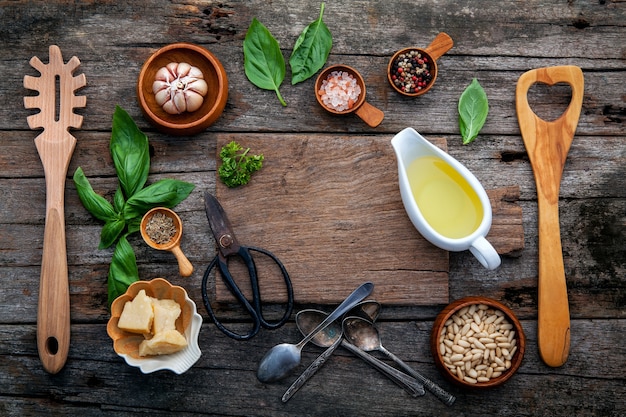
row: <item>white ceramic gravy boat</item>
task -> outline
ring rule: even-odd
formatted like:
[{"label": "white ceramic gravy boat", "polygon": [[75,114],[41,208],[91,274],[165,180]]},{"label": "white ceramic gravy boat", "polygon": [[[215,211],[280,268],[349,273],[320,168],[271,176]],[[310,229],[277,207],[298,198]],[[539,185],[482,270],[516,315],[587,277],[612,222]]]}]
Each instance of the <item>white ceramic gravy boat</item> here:
[{"label": "white ceramic gravy boat", "polygon": [[[491,204],[486,192],[476,177],[459,162],[424,138],[412,128],[406,128],[397,134],[391,141],[398,163],[399,188],[405,209],[412,223],[423,236],[434,245],[449,251],[463,251],[469,249],[482,265],[491,270],[497,268],[501,262],[499,255],[490,243],[485,238],[491,226],[492,218]],[[421,179],[432,176],[432,180],[425,180],[419,185]],[[421,160],[415,165],[411,166],[416,160]],[[410,170],[414,175],[409,175]]]}]

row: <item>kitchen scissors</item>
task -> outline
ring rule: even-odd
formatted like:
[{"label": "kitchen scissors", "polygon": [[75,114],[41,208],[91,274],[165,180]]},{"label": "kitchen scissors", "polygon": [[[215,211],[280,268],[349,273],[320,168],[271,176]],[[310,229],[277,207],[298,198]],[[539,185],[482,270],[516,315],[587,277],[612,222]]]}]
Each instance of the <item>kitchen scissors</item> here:
[{"label": "kitchen scissors", "polygon": [[[214,196],[207,192],[205,196],[205,208],[208,220],[217,245],[218,253],[206,269],[202,282],[202,291],[203,301],[207,311],[218,328],[229,337],[239,340],[246,340],[251,338],[259,332],[260,328],[275,329],[283,325],[289,318],[293,309],[294,300],[291,281],[285,267],[275,255],[262,248],[240,245],[236,238],[232,226],[219,202]],[[281,272],[286,286],[287,294],[287,306],[283,317],[277,321],[269,321],[264,318],[256,265],[251,252],[258,252],[267,256],[277,265]],[[249,332],[241,334],[228,329],[218,320],[210,303],[207,291],[207,282],[209,274],[214,268],[218,270],[226,286],[251,317],[254,322]],[[248,273],[252,290],[252,301],[248,300],[236,283],[228,267],[228,258],[239,257],[245,265]]]}]

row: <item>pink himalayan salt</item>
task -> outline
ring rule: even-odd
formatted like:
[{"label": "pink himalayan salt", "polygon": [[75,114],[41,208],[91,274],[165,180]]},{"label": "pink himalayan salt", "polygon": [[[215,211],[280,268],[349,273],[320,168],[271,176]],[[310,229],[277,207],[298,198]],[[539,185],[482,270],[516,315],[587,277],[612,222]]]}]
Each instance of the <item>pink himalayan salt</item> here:
[{"label": "pink himalayan salt", "polygon": [[361,93],[361,89],[356,80],[352,75],[344,71],[332,71],[325,81],[324,79],[318,93],[325,106],[336,111],[343,111],[351,109],[353,107]]}]

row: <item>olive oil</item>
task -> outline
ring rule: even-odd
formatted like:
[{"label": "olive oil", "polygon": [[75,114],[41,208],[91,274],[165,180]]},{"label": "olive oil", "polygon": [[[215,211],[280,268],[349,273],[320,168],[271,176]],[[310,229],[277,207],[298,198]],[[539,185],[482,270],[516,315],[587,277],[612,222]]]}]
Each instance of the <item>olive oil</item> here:
[{"label": "olive oil", "polygon": [[426,156],[418,158],[411,163],[407,170],[408,179],[414,198],[421,213],[432,228],[441,235],[453,239],[462,238],[471,234],[478,228],[484,215],[482,205],[478,195],[465,178],[444,160],[435,156]]}]

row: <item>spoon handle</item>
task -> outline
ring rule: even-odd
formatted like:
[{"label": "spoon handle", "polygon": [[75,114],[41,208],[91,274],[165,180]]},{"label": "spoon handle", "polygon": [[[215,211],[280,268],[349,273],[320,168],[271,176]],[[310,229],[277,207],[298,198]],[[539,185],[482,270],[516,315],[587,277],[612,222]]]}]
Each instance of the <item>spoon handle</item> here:
[{"label": "spoon handle", "polygon": [[322,367],[337,348],[341,344],[342,338],[340,337],[320,355],[309,366],[293,383],[285,392],[282,398],[282,402],[287,402],[309,379]]},{"label": "spoon handle", "polygon": [[421,383],[397,369],[390,366],[345,340],[340,344],[344,347],[392,380],[394,382],[405,389],[408,393],[414,397],[425,395],[424,387]]},{"label": "spoon handle", "polygon": [[332,322],[340,317],[369,295],[370,295],[374,288],[374,284],[370,282],[366,282],[353,291],[335,310],[331,313],[312,331],[300,342],[296,346],[300,349],[314,337],[318,333],[325,328]]},{"label": "spoon handle", "polygon": [[425,377],[394,354],[380,345],[379,351],[380,350],[404,370],[425,386],[427,390],[436,396],[436,397],[448,406],[450,406],[454,403],[456,399],[453,395],[449,393],[429,379]]}]

